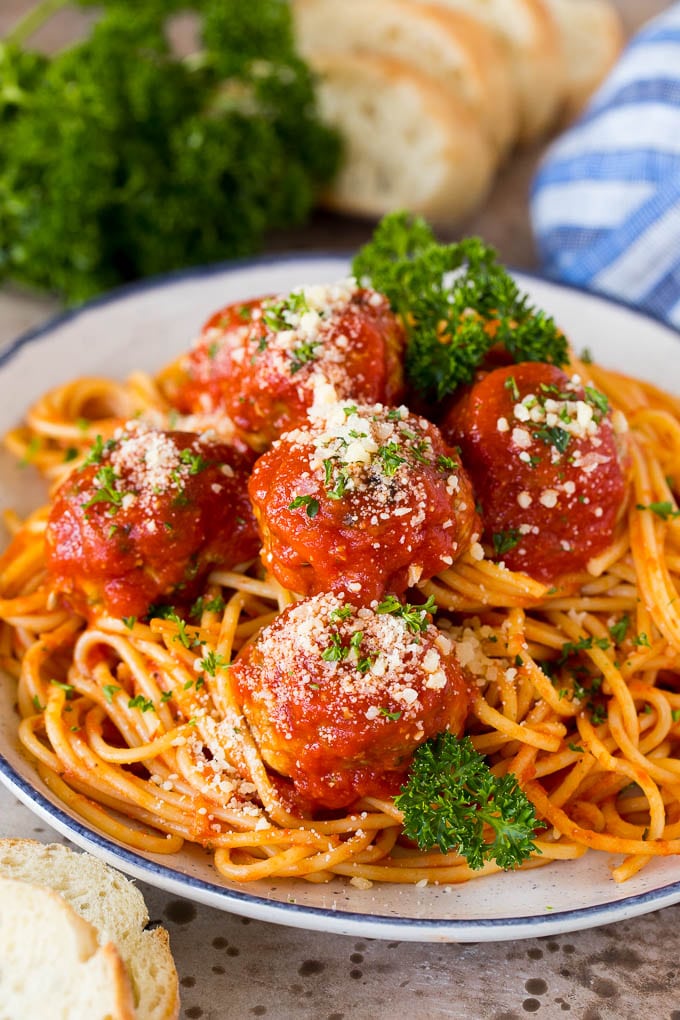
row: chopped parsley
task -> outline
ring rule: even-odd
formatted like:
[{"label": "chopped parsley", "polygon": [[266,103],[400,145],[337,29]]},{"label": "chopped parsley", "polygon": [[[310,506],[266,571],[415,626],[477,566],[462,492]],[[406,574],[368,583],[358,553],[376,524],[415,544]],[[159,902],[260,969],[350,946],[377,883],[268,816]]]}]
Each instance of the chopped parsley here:
[{"label": "chopped parsley", "polygon": [[662,501],[660,502],[654,502],[647,505],[640,504],[636,504],[636,509],[643,511],[648,510],[652,512],[662,520],[666,521],[680,517],[680,510],[677,510],[670,501]]},{"label": "chopped parsley", "polygon": [[320,345],[320,340],[305,340],[293,347],[291,354],[290,373],[295,374],[307,364],[315,360],[317,356],[317,350]]},{"label": "chopped parsley", "polygon": [[413,633],[424,632],[428,626],[428,615],[437,613],[437,607],[433,596],[429,597],[423,605],[415,605],[407,603],[403,604],[393,595],[388,595],[376,608],[376,614],[389,614],[403,619],[409,631]]},{"label": "chopped parsley", "polygon": [[210,676],[214,677],[217,670],[225,667],[229,665],[226,659],[220,654],[212,650],[208,651],[198,665],[205,670]]},{"label": "chopped parsley", "polygon": [[155,711],[155,710],[152,700],[145,698],[143,695],[139,694],[128,700],[128,707],[140,709],[143,713],[149,711]]},{"label": "chopped parsley", "polygon": [[624,640],[630,625],[630,619],[628,614],[624,614],[622,618],[614,624],[609,627],[609,632],[612,639],[616,644],[620,644]]},{"label": "chopped parsley", "polygon": [[318,500],[310,495],[297,495],[288,506],[289,510],[297,509],[301,507],[305,507],[307,516],[312,519],[318,514],[319,508],[319,504]]},{"label": "chopped parsley", "polygon": [[561,453],[566,452],[570,441],[570,436],[568,432],[559,426],[545,426],[531,433],[535,439],[539,439],[547,445],[555,448]]},{"label": "chopped parsley", "polygon": [[519,530],[515,528],[511,528],[503,531],[493,533],[492,540],[494,551],[497,556],[501,556],[514,548],[520,543],[522,536]]}]

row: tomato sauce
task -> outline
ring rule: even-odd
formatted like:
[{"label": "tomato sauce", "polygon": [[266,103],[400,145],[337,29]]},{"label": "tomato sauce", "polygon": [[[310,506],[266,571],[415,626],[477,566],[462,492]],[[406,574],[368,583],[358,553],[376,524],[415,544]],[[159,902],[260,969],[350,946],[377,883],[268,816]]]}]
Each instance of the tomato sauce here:
[{"label": "tomato sauce", "polygon": [[405,341],[403,331],[383,295],[345,283],[329,287],[307,287],[282,299],[266,298],[227,306],[209,319],[198,342],[180,366],[185,377],[171,398],[180,410],[192,413],[222,413],[229,417],[243,439],[255,449],[263,450],[283,432],[304,423],[313,398],[313,382],[319,373],[333,385],[340,399],[349,397],[366,402],[396,403],[403,394],[402,358]]},{"label": "tomato sauce", "polygon": [[459,445],[481,510],[485,540],[509,569],[522,571],[547,584],[583,568],[610,544],[626,498],[628,466],[624,420],[610,412],[605,396],[551,365],[536,362],[511,365],[491,371],[474,384],[450,411],[441,426],[449,442]]},{"label": "tomato sauce", "polygon": [[245,485],[250,461],[225,443],[203,435],[147,429],[132,422],[106,443],[99,439],[86,463],[63,481],[54,498],[46,533],[47,565],[53,587],[79,612],[89,618],[105,612],[116,617],[143,616],[155,600],[170,598],[182,602],[191,598],[200,582],[213,567],[229,567],[257,556],[259,542]]}]

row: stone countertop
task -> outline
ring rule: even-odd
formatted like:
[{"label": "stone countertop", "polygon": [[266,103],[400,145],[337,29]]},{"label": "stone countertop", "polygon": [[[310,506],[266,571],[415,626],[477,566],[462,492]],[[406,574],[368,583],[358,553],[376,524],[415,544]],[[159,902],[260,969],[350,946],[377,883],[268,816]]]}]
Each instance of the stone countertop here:
[{"label": "stone countertop", "polygon": [[[486,1020],[516,1020],[534,1013],[544,1018],[573,1017],[583,1020],[636,1020],[643,1015],[657,1020],[680,1020],[680,967],[676,960],[680,947],[680,906],[600,928],[559,936],[499,943],[449,944],[386,942],[286,928],[238,917],[186,901],[141,883],[152,920],[168,926],[181,983],[182,1018],[213,1020],[265,1016],[278,1020],[371,1020],[400,1014],[420,1020],[467,1018]],[[535,267],[526,207],[526,189],[541,151],[531,150],[514,157],[501,174],[485,209],[464,226],[464,232],[479,233],[498,247],[504,260],[522,269]],[[369,235],[367,224],[318,213],[308,228],[271,239],[268,250],[350,250]],[[51,300],[6,288],[0,290],[0,346],[43,321],[57,309]],[[0,836],[27,837],[45,841],[66,841],[0,787]],[[661,0],[617,0],[629,31],[670,4]],[[0,34],[27,5],[27,0],[1,0]],[[66,20],[56,30],[68,33],[72,28]]]},{"label": "stone countertop", "polygon": [[[381,1020],[399,1015],[417,1020],[520,1020],[533,1013],[546,1020],[559,1017],[585,1020],[680,1020],[680,999],[678,953],[680,906],[596,929],[559,936],[509,942],[457,944],[391,942],[297,930],[242,918],[184,900],[139,882],[152,920],[167,926],[180,978],[183,1020],[244,1020],[250,1016],[277,1020]],[[33,838],[44,842],[65,841],[0,787],[0,836]]]}]

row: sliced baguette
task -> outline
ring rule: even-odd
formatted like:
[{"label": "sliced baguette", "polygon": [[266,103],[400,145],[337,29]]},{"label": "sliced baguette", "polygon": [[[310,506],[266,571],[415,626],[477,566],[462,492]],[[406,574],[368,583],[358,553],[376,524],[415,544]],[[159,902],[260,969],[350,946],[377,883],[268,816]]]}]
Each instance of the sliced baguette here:
[{"label": "sliced baguette", "polygon": [[297,40],[302,53],[313,65],[319,50],[329,54],[373,54],[398,60],[433,78],[452,95],[454,103],[464,102],[490,137],[499,152],[505,152],[515,138],[518,118],[517,102],[513,90],[510,64],[504,48],[495,33],[463,12],[451,10],[434,3],[414,3],[409,0],[311,0],[292,0]]},{"label": "sliced baguette", "polygon": [[490,142],[466,106],[414,68],[396,60],[365,54],[342,56],[317,52],[313,63],[319,77],[318,90],[320,109],[325,119],[340,129],[347,148],[342,168],[325,200],[329,208],[375,219],[396,208],[407,208],[443,226],[453,224],[478,205],[488,190],[495,164]]},{"label": "sliced baguette", "polygon": [[560,31],[561,42],[566,68],[566,91],[563,107],[564,118],[569,121],[578,115],[616,62],[624,43],[624,32],[620,16],[614,6],[606,0],[547,0]]},{"label": "sliced baguette", "polygon": [[0,844],[0,876],[44,886],[59,894],[75,912],[96,928],[100,946],[112,942],[124,962],[133,993],[137,1017],[141,1020],[175,1020],[179,1011],[179,991],[177,974],[170,950],[168,933],[162,928],[145,930],[149,917],[143,897],[137,888],[122,875],[90,855],[75,852],[60,844],[43,844],[28,840],[1,839]]},{"label": "sliced baguette", "polygon": [[86,921],[60,896],[48,889],[21,881],[0,877],[0,1017],[4,1020],[26,1020],[43,1016],[52,1020],[135,1020],[132,990],[122,960],[111,942],[100,946],[96,928]]},{"label": "sliced baguette", "polygon": [[[558,27],[544,0],[436,0],[440,5],[466,13],[482,22],[496,32],[505,47],[510,62],[519,109],[519,141],[527,143],[540,137],[554,124],[563,98],[566,74]],[[431,0],[417,0],[417,2],[431,2]]]}]

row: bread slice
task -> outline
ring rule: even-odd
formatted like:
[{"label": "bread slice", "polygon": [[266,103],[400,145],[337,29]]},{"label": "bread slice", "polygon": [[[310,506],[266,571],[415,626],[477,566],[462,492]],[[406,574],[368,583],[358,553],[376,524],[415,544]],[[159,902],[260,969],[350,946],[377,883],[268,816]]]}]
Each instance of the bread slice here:
[{"label": "bread slice", "polygon": [[[441,6],[464,12],[477,19],[496,32],[498,38],[502,41],[511,64],[515,90],[519,107],[519,141],[528,143],[542,136],[555,122],[564,94],[566,72],[558,27],[545,0],[436,0]],[[431,2],[431,0],[417,0],[417,2]]]},{"label": "bread slice", "polygon": [[469,109],[412,66],[392,59],[367,54],[339,55],[317,51],[313,62],[319,78],[318,95],[322,116],[341,131],[346,148],[342,169],[324,200],[328,206],[343,212],[376,219],[395,208],[407,208],[442,226],[454,224],[480,203],[487,191],[496,165],[491,144]]},{"label": "bread slice", "polygon": [[408,0],[292,0],[297,42],[302,54],[313,66],[319,50],[329,54],[373,54],[399,60],[432,78],[451,94],[454,104],[463,101],[492,140],[497,151],[504,153],[515,139],[518,116],[517,104],[513,89],[510,64],[504,48],[495,33],[463,12],[452,10],[435,3],[414,3]]},{"label": "bread slice", "polygon": [[624,33],[620,15],[614,6],[606,0],[547,0],[560,31],[561,42],[566,68],[566,91],[563,108],[564,119],[570,120],[577,116],[616,62],[624,44]]},{"label": "bread slice", "polygon": [[60,896],[48,889],[17,880],[0,877],[0,1016],[5,1020],[25,1020],[42,1017],[52,1020],[135,1020],[132,991],[122,960],[111,942],[100,947],[96,929],[86,921]]},{"label": "bread slice", "polygon": [[178,977],[170,950],[168,932],[161,928],[144,930],[149,920],[148,912],[142,895],[134,885],[122,875],[90,855],[73,851],[61,844],[43,844],[28,840],[0,839],[0,876],[47,887],[60,895],[78,915],[95,927],[100,946],[113,943],[123,961],[132,989],[137,1016],[142,1020],[175,1020],[179,1011]]}]

